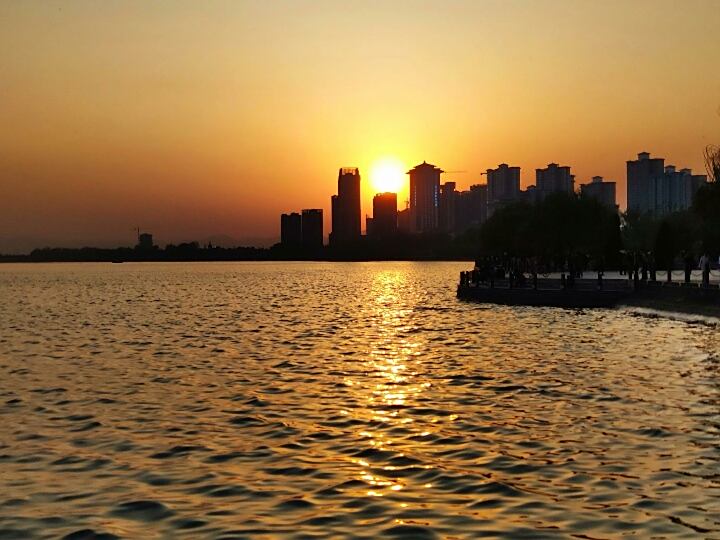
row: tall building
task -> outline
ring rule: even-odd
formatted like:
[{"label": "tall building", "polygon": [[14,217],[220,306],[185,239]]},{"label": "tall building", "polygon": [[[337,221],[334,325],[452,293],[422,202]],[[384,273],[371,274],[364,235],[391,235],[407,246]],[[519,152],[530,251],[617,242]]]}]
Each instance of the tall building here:
[{"label": "tall building", "polygon": [[332,221],[332,229],[330,235],[330,245],[341,245],[356,242],[361,237],[361,222],[360,175],[358,168],[340,168],[338,175],[338,194],[331,197]]},{"label": "tall building", "polygon": [[395,193],[386,192],[375,195],[373,199],[373,212],[372,225],[368,230],[368,234],[375,237],[384,237],[393,236],[397,233],[398,229],[397,194]]},{"label": "tall building", "polygon": [[322,209],[302,209],[301,230],[302,245],[303,249],[312,250],[320,250],[323,246],[323,213]]},{"label": "tall building", "polygon": [[650,212],[656,211],[656,201],[655,199],[656,187],[664,175],[664,158],[650,158],[649,152],[640,152],[637,160],[627,160],[627,209],[641,213]]},{"label": "tall building", "polygon": [[555,163],[551,163],[544,169],[536,169],[536,183],[537,197],[542,199],[550,193],[561,192],[572,194],[574,193],[574,175],[571,174],[569,166],[560,166]]},{"label": "tall building", "polygon": [[406,173],[410,176],[410,224],[411,232],[420,233],[438,230],[439,221],[440,175],[443,171],[439,168],[424,161]]},{"label": "tall building", "polygon": [[601,176],[595,176],[590,183],[581,185],[580,190],[583,197],[593,198],[597,200],[602,204],[613,208],[617,206],[616,199],[616,183],[614,182],[605,181]]},{"label": "tall building", "polygon": [[691,207],[694,198],[699,188],[707,182],[707,175],[693,175],[691,169],[685,168],[677,171],[675,166],[670,165],[665,167],[664,177],[658,200],[658,204],[660,208],[660,213],[666,213],[685,210]]},{"label": "tall building", "polygon": [[456,190],[456,182],[445,182],[440,187],[440,195],[438,213],[438,227],[440,231],[448,233],[455,233],[456,223],[456,205],[458,193]]},{"label": "tall building", "polygon": [[153,235],[149,233],[138,233],[138,242],[136,247],[141,250],[151,250],[154,248],[153,239]]},{"label": "tall building", "polygon": [[490,217],[496,209],[507,203],[519,200],[521,196],[520,187],[520,167],[511,167],[506,164],[501,164],[495,169],[487,169],[487,217]]},{"label": "tall building", "polygon": [[646,152],[640,152],[637,160],[627,160],[627,191],[628,209],[640,213],[651,213],[657,215],[661,215],[689,208],[698,189],[707,182],[707,177],[703,175],[693,175],[691,169],[682,169],[678,171],[674,165],[664,166],[664,158],[650,158],[650,154]]},{"label": "tall building", "polygon": [[398,211],[397,218],[398,227],[398,231],[404,233],[410,233],[411,231],[410,208],[405,208],[405,209]]},{"label": "tall building", "polygon": [[457,233],[461,233],[473,227],[477,227],[486,221],[487,217],[488,186],[484,184],[472,185],[468,191],[462,191],[457,193],[454,230]]},{"label": "tall building", "polygon": [[281,214],[281,244],[286,247],[299,248],[302,244],[302,227],[301,214],[296,212],[286,214]]}]

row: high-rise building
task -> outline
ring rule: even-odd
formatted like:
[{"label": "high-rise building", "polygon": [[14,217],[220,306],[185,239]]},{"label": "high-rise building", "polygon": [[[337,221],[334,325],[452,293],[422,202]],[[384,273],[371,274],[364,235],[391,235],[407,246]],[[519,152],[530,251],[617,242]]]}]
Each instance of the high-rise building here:
[{"label": "high-rise building", "polygon": [[602,204],[612,208],[616,207],[616,182],[605,181],[601,176],[594,176],[591,182],[580,186],[581,195],[584,197],[593,198],[597,200]]},{"label": "high-rise building", "polygon": [[646,152],[640,152],[637,160],[627,160],[627,188],[628,210],[643,213],[648,212],[657,215],[661,215],[689,208],[698,189],[707,182],[707,177],[703,175],[693,175],[691,170],[686,168],[678,171],[674,165],[664,166],[664,158],[650,158],[650,154]]},{"label": "high-rise building", "polygon": [[665,167],[664,176],[656,201],[659,207],[659,213],[668,213],[689,209],[699,188],[707,182],[707,175],[693,175],[691,169],[685,168],[677,171],[675,166],[670,165]]},{"label": "high-rise building", "polygon": [[410,222],[411,232],[421,233],[438,230],[438,222],[440,191],[440,175],[443,171],[437,166],[424,162],[407,172],[410,177]]},{"label": "high-rise building", "polygon": [[301,223],[302,245],[303,249],[312,250],[320,250],[323,246],[323,213],[322,209],[302,209]]},{"label": "high-rise building", "polygon": [[664,158],[650,158],[649,152],[640,152],[637,160],[627,160],[627,209],[641,213],[656,211],[656,201],[655,199],[656,187],[664,175]]},{"label": "high-rise building", "polygon": [[455,233],[456,223],[456,205],[458,193],[456,190],[456,182],[446,182],[440,185],[440,195],[438,213],[438,227],[440,231],[448,233]]},{"label": "high-rise building", "polygon": [[286,247],[299,248],[302,244],[302,227],[301,214],[296,212],[286,214],[281,214],[281,244]]},{"label": "high-rise building", "polygon": [[410,233],[411,231],[410,209],[409,207],[402,210],[398,211],[397,217],[398,227],[398,231],[404,233]]},{"label": "high-rise building", "polygon": [[457,193],[455,212],[455,222],[454,231],[457,233],[462,233],[471,228],[477,227],[486,221],[487,217],[488,186],[484,184],[472,185],[468,191],[462,191]]},{"label": "high-rise building", "polygon": [[358,168],[340,168],[338,175],[338,194],[331,197],[332,221],[332,229],[330,235],[330,245],[341,245],[356,242],[361,237],[361,223],[360,174]]},{"label": "high-rise building", "polygon": [[373,211],[372,226],[368,230],[368,234],[375,237],[383,237],[394,236],[397,232],[398,228],[397,193],[386,192],[378,194],[373,197]]},{"label": "high-rise building", "polygon": [[569,166],[560,166],[555,163],[550,163],[545,169],[536,169],[536,187],[537,193],[536,197],[542,199],[550,193],[561,192],[570,194],[574,194],[574,175],[571,174]]},{"label": "high-rise building", "polygon": [[521,196],[520,187],[520,167],[511,167],[506,164],[501,164],[495,169],[487,169],[487,217],[490,217],[496,209],[507,203],[519,200]]},{"label": "high-rise building", "polygon": [[138,242],[136,247],[141,250],[151,250],[154,248],[153,239],[153,235],[149,233],[138,233]]}]

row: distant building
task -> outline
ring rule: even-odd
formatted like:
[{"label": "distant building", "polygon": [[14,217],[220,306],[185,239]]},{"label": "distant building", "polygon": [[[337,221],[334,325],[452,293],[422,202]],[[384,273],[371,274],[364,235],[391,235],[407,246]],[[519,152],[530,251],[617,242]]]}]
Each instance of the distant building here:
[{"label": "distant building", "polygon": [[664,174],[664,158],[650,158],[649,152],[640,152],[637,160],[627,160],[627,204],[628,210],[634,211],[642,213],[649,212],[655,212],[657,208],[656,197],[657,185],[662,182]]},{"label": "distant building", "polygon": [[535,185],[529,185],[525,190],[521,192],[521,200],[530,204],[534,204],[542,199],[541,195],[539,191]]},{"label": "distant building", "polygon": [[301,226],[302,248],[309,250],[317,250],[323,247],[323,213],[322,209],[302,209]]},{"label": "distant building", "polygon": [[651,213],[657,215],[663,215],[689,208],[698,189],[707,182],[707,177],[703,175],[693,175],[691,169],[682,169],[678,172],[673,165],[664,166],[664,158],[651,158],[648,152],[640,152],[637,160],[627,160],[627,192],[628,210],[643,213]]},{"label": "distant building", "polygon": [[302,227],[301,214],[296,212],[286,214],[281,214],[281,244],[286,247],[295,248],[301,247],[302,243]]},{"label": "distant building", "polygon": [[454,233],[456,228],[456,205],[458,192],[456,190],[456,182],[446,182],[440,186],[440,195],[438,213],[438,227],[440,231],[448,233]]},{"label": "distant building", "polygon": [[375,237],[384,237],[393,236],[397,233],[398,227],[397,194],[388,192],[375,195],[373,199],[373,217],[370,221],[371,225],[368,226],[368,234]]},{"label": "distant building", "polygon": [[581,195],[584,197],[593,198],[597,200],[602,204],[612,208],[616,207],[616,182],[605,181],[601,176],[595,176],[590,183],[581,185],[580,188]]},{"label": "distant building", "polygon": [[670,165],[665,167],[664,176],[659,198],[660,213],[667,213],[685,210],[691,207],[696,193],[707,181],[707,175],[693,175],[691,169],[685,168],[677,171],[675,166]]},{"label": "distant building", "polygon": [[411,233],[411,226],[410,209],[406,207],[404,210],[398,211],[398,231],[404,233]]},{"label": "distant building", "polygon": [[536,169],[536,187],[537,193],[536,197],[541,200],[551,193],[561,192],[570,194],[574,194],[574,175],[571,174],[569,166],[561,166],[555,163],[550,163],[545,169]]},{"label": "distant building", "polygon": [[488,201],[488,186],[485,184],[472,185],[468,191],[461,191],[457,193],[455,208],[454,232],[459,234],[464,232],[471,228],[477,227],[486,221],[487,217]]},{"label": "distant building", "polygon": [[489,218],[496,209],[508,203],[519,200],[521,196],[520,185],[520,167],[511,167],[506,164],[501,164],[495,169],[487,169],[487,217]]},{"label": "distant building", "polygon": [[472,185],[468,191],[456,191],[456,182],[446,182],[440,186],[439,230],[452,234],[460,234],[473,227],[477,227],[487,219],[487,185]]},{"label": "distant building", "polygon": [[434,165],[424,162],[407,172],[410,177],[410,231],[418,233],[436,231],[438,227],[440,188],[440,175],[443,171]]},{"label": "distant building", "polygon": [[361,237],[361,223],[360,174],[358,168],[340,168],[338,175],[338,194],[331,197],[332,223],[332,229],[330,235],[330,245],[340,245],[356,242]]},{"label": "distant building", "polygon": [[141,250],[151,250],[154,248],[153,239],[153,235],[149,233],[138,233],[138,243],[136,247]]}]

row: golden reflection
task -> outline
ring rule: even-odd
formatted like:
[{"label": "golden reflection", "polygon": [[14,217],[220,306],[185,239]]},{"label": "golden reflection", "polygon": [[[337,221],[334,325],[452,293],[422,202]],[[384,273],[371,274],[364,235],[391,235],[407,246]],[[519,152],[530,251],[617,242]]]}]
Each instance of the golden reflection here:
[{"label": "golden reflection", "polygon": [[391,493],[402,492],[407,486],[407,478],[399,478],[405,465],[403,461],[388,464],[387,459],[413,459],[410,439],[405,435],[397,438],[392,434],[394,429],[407,434],[415,421],[405,410],[416,406],[418,397],[430,387],[430,382],[417,380],[416,360],[423,352],[424,346],[412,331],[414,309],[407,307],[407,296],[412,294],[407,273],[401,270],[388,270],[376,273],[366,306],[368,319],[372,324],[372,340],[362,375],[345,378],[345,385],[356,392],[356,400],[366,406],[345,413],[354,414],[364,421],[371,420],[380,425],[375,431],[367,428],[359,432],[367,449],[390,452],[380,463],[371,459],[352,459],[358,468],[356,476],[370,487],[365,493],[370,497],[382,497]]}]

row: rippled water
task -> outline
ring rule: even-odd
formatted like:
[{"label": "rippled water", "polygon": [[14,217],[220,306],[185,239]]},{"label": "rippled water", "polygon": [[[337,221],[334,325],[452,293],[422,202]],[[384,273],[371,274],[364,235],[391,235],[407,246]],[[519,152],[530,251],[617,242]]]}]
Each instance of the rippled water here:
[{"label": "rippled water", "polygon": [[493,307],[458,302],[453,295],[457,274],[466,264],[440,263],[242,263],[238,264],[0,265],[0,538],[267,538],[274,537],[533,538],[720,537],[720,329],[660,319],[637,318],[622,312]]}]

